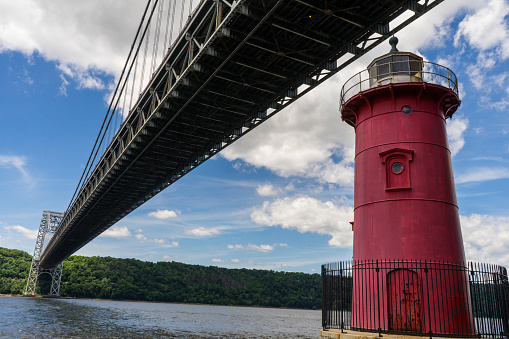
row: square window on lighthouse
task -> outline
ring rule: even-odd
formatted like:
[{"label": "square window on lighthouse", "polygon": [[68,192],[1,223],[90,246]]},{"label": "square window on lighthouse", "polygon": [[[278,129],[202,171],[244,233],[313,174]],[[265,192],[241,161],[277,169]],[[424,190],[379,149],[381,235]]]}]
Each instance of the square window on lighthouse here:
[{"label": "square window on lighthouse", "polygon": [[380,153],[382,164],[385,171],[385,190],[392,190],[411,189],[410,170],[410,164],[412,160],[413,152],[412,150],[399,148],[394,148]]}]

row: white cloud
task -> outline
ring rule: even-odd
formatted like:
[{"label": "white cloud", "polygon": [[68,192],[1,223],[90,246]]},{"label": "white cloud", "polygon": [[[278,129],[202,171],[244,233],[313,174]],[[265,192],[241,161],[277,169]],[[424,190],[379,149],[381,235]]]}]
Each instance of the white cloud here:
[{"label": "white cloud", "polygon": [[[270,245],[266,244],[258,245],[250,244],[246,245],[236,244],[234,245],[230,244],[226,246],[230,249],[241,250],[256,251],[266,253],[271,252],[277,247],[288,247],[288,245],[284,243],[275,243],[277,244]],[[237,262],[239,261],[234,261]]]},{"label": "white cloud", "polygon": [[509,12],[509,3],[504,0],[491,0],[482,8],[467,16],[460,22],[458,30],[455,35],[455,46],[459,45],[461,38],[466,39],[470,45],[475,47],[480,50],[485,50],[498,47],[503,58],[509,57],[509,28],[505,19]]},{"label": "white cloud", "polygon": [[276,245],[270,246],[272,245],[265,244],[259,245],[249,244],[245,246],[240,244],[233,245],[229,244],[227,247],[230,249],[243,250],[256,251],[265,253],[272,252],[274,249]]},{"label": "white cloud", "polygon": [[88,89],[92,89],[101,90],[105,88],[103,81],[95,74],[104,75],[104,72],[92,68],[86,69],[82,67],[74,65],[68,65],[60,64],[56,68],[62,72],[61,76],[62,84],[65,88],[69,83],[64,76],[65,75],[77,82],[77,88],[80,89],[84,88]]},{"label": "white cloud", "polygon": [[124,226],[112,226],[101,234],[98,236],[103,237],[107,237],[116,238],[118,239],[128,237],[132,235],[128,228]]},{"label": "white cloud", "polygon": [[[170,243],[166,240],[162,241],[164,242],[160,242],[158,243],[165,244],[167,245],[165,247],[169,248],[173,247],[177,247],[179,246],[179,242],[174,240]],[[159,240],[159,241],[163,239],[154,239],[154,241]]]},{"label": "white cloud", "polygon": [[223,260],[218,258],[214,258],[210,261],[214,262],[219,263],[223,262]]},{"label": "white cloud", "polygon": [[144,4],[134,2],[127,6],[120,2],[112,0],[94,0],[77,3],[60,0],[48,2],[41,2],[34,0],[19,0],[14,2],[0,2],[0,11],[3,15],[3,19],[0,25],[0,51],[8,50],[19,51],[29,56],[37,52],[48,60],[57,60],[67,64],[71,64],[86,68],[93,65],[112,73],[118,72],[126,56],[136,28],[132,23],[140,20]]},{"label": "white cloud", "polygon": [[278,194],[280,190],[275,189],[272,184],[266,184],[264,185],[258,185],[257,190],[256,188],[257,193],[261,196],[274,196]]},{"label": "white cloud", "polygon": [[231,262],[236,263],[240,262],[240,260],[235,258],[236,259],[231,259]]},{"label": "white cloud", "polygon": [[69,84],[69,83],[65,77],[63,76],[65,75],[60,74],[60,78],[62,81],[62,82],[59,88],[59,94],[65,96],[67,96],[67,87]]},{"label": "white cloud", "polygon": [[8,168],[13,167],[17,169],[23,176],[25,180],[29,180],[31,179],[24,167],[26,164],[26,158],[22,156],[6,155],[0,155],[0,167],[4,167]]},{"label": "white cloud", "polygon": [[147,237],[144,235],[140,233],[138,234],[136,234],[135,237],[137,239],[141,241],[142,241],[142,242],[147,240]]},{"label": "white cloud", "polygon": [[248,244],[246,248],[248,250],[257,251],[266,253],[270,252],[274,250],[274,246],[273,246],[266,244],[258,245]]},{"label": "white cloud", "polygon": [[460,216],[461,223],[466,255],[467,259],[477,261],[502,265],[506,267],[509,265],[509,216],[495,216],[475,214],[467,216]]},{"label": "white cloud", "polygon": [[164,244],[168,242],[164,239],[162,239],[154,238],[153,240],[154,242],[160,244]]},{"label": "white cloud", "polygon": [[16,225],[14,226],[6,226],[4,227],[5,229],[10,231],[11,230],[21,233],[24,236],[29,239],[36,239],[38,234],[38,230],[34,230],[28,229],[22,226]]},{"label": "white cloud", "polygon": [[469,123],[468,119],[460,116],[454,116],[452,119],[448,120],[447,127],[447,136],[448,136],[451,155],[453,157],[462,149],[465,143],[464,137],[464,133],[467,128]]},{"label": "white cloud", "polygon": [[177,217],[177,213],[175,211],[165,210],[159,210],[152,212],[148,213],[148,215],[157,219],[164,220]]},{"label": "white cloud", "polygon": [[489,167],[479,167],[471,169],[465,173],[459,174],[455,177],[455,182],[458,184],[470,182],[476,182],[503,179],[509,178],[509,169],[501,167],[495,168]]},{"label": "white cloud", "polygon": [[351,226],[349,222],[353,221],[353,208],[349,205],[336,206],[333,202],[329,201],[324,202],[308,196],[297,196],[292,198],[278,199],[272,202],[265,201],[262,207],[254,208],[251,217],[252,221],[260,225],[273,226],[280,226],[286,229],[294,229],[301,233],[309,232],[332,235],[328,245],[346,248],[352,246],[352,237]]},{"label": "white cloud", "polygon": [[205,237],[217,235],[221,234],[221,233],[218,229],[214,228],[209,228],[207,229],[203,227],[200,227],[198,228],[186,231],[186,234],[195,236],[200,237]]}]

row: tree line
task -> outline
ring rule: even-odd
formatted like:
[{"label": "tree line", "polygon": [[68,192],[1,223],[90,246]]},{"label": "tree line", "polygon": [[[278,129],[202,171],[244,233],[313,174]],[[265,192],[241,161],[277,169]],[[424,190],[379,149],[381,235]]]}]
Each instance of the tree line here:
[{"label": "tree line", "polygon": [[[178,262],[145,262],[134,259],[121,259],[109,257],[98,257],[70,256],[64,263],[60,293],[64,297],[173,302],[209,304],[278,307],[313,309],[321,308],[321,278],[319,274],[311,274],[251,269],[230,269],[213,266],[190,265]],[[27,252],[0,247],[0,294],[22,294],[25,288],[31,260],[31,256]],[[47,273],[39,276],[38,294],[48,294],[51,278]]]}]

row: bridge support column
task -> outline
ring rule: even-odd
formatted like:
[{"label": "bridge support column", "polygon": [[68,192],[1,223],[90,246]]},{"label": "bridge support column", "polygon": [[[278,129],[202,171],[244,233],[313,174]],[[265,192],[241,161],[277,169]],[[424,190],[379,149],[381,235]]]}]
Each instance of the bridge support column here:
[{"label": "bridge support column", "polygon": [[44,244],[45,237],[47,233],[53,233],[57,230],[64,213],[48,211],[43,211],[37,238],[36,241],[34,253],[31,264],[24,295],[29,296],[36,296],[36,289],[38,278],[40,274],[47,273],[52,276],[52,281],[49,296],[60,296],[59,291],[63,267],[63,262],[51,269],[44,269],[39,266],[39,262]]}]

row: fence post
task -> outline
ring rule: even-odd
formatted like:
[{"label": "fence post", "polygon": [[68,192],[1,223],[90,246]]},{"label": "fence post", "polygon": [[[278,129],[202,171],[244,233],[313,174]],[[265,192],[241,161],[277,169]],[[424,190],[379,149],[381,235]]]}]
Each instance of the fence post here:
[{"label": "fence post", "polygon": [[339,290],[340,300],[340,306],[339,308],[341,320],[341,332],[344,333],[343,328],[344,330],[344,317],[343,313],[344,305],[344,297],[345,297],[343,293],[344,292],[343,287],[343,262],[340,262],[340,268],[339,266],[340,276]]},{"label": "fence post", "polygon": [[380,317],[380,292],[379,275],[379,271],[380,271],[378,263],[378,258],[376,261],[376,265],[377,283],[377,294],[378,312],[378,334],[380,338],[382,336],[381,332]]},{"label": "fence post", "polygon": [[503,314],[503,331],[505,336],[509,338],[509,283],[508,278],[507,271],[504,267],[501,272],[502,288],[502,294],[503,298],[502,302],[503,308],[502,306]]},{"label": "fence post", "polygon": [[328,285],[326,279],[326,271],[325,264],[321,266],[322,284],[322,327],[325,331],[327,323],[327,315],[328,309],[327,305],[328,295],[327,290]]},{"label": "fence post", "polygon": [[428,273],[427,260],[425,260],[425,266],[424,270],[426,278],[426,289],[427,295],[428,313],[429,330],[429,334],[430,338],[431,339],[433,334],[431,327],[431,321],[430,302],[429,292]]}]

